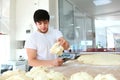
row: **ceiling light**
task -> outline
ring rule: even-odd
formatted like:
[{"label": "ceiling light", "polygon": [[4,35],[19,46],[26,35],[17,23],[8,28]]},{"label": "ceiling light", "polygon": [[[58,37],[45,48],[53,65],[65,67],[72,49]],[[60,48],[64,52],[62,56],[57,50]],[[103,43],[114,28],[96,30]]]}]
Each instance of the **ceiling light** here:
[{"label": "ceiling light", "polygon": [[94,0],[93,3],[97,6],[109,4],[113,1],[109,0]]}]

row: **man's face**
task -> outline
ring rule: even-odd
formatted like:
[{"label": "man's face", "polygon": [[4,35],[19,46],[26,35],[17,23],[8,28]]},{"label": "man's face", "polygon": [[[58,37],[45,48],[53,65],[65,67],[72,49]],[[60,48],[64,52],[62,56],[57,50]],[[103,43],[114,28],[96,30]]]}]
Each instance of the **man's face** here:
[{"label": "man's face", "polygon": [[36,22],[36,27],[37,25],[38,31],[40,31],[42,33],[46,33],[48,30],[49,21],[48,20],[44,20],[42,21]]}]

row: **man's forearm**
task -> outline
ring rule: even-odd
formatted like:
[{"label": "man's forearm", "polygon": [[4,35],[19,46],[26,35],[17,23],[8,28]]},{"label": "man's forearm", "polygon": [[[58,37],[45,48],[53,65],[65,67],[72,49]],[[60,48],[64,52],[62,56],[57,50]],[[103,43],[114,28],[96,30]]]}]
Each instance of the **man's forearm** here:
[{"label": "man's forearm", "polygon": [[33,67],[40,66],[54,66],[52,64],[52,60],[40,60],[34,59],[32,60],[28,60],[28,64],[31,66],[35,66]]}]

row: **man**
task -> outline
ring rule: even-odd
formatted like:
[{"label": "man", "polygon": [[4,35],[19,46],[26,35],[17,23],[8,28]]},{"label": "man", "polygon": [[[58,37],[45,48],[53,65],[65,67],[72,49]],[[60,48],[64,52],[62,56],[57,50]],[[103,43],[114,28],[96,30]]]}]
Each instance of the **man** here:
[{"label": "man", "polygon": [[36,10],[33,17],[34,19],[34,21],[37,27],[37,31],[33,32],[30,36],[26,41],[25,46],[28,58],[28,64],[31,66],[61,66],[63,64],[63,60],[62,59],[57,57],[57,55],[53,54],[50,53],[50,49],[54,43],[59,42],[62,47],[66,50],[69,48],[69,44],[63,37],[62,33],[56,29],[53,29],[49,27],[49,21],[50,17],[48,12],[47,11],[42,9],[37,9],[39,10]]}]

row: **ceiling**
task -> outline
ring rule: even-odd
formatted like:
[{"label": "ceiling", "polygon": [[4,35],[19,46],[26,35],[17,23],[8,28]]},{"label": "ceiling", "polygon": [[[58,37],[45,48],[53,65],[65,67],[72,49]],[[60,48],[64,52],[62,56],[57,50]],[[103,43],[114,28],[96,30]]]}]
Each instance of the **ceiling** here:
[{"label": "ceiling", "polygon": [[105,18],[109,18],[108,17],[112,19],[119,20],[120,20],[120,0],[112,0],[112,3],[105,5],[100,6],[96,6],[93,4],[93,0],[72,0],[73,3],[77,5],[77,8],[78,6],[81,10],[85,10],[83,11],[87,13],[91,16],[99,19]]}]

